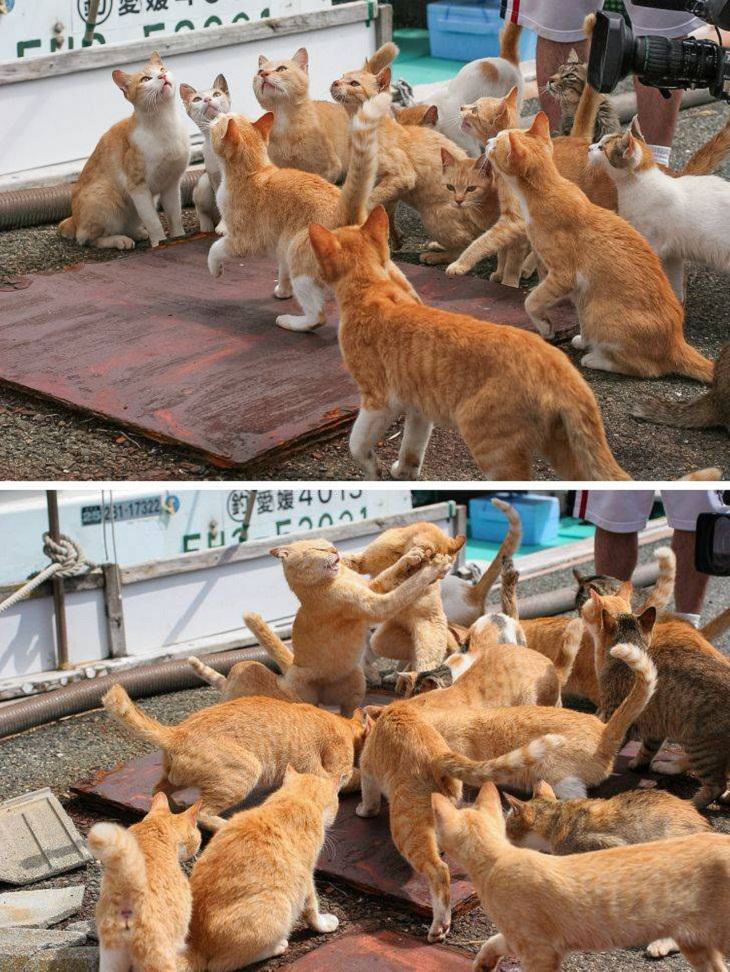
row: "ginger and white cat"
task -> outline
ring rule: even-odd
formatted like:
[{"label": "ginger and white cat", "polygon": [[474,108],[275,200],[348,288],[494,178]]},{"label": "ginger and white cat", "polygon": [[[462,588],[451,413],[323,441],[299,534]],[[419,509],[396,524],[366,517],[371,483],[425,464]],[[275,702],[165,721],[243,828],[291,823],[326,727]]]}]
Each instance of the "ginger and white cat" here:
[{"label": "ginger and white cat", "polygon": [[349,720],[310,705],[262,697],[236,698],[195,712],[177,725],[163,725],[135,705],[120,685],[114,685],[101,700],[104,708],[135,735],[163,749],[163,774],[155,789],[170,794],[190,786],[199,787],[202,803],[199,819],[203,827],[219,830],[227,822],[218,814],[244,800],[256,786],[275,786],[281,784],[288,764],[300,771],[328,775],[337,780],[349,778],[370,727],[370,719],[360,710]]},{"label": "ginger and white cat", "polygon": [[220,215],[216,201],[216,195],[222,179],[222,172],[220,162],[211,145],[210,126],[219,115],[230,112],[231,102],[227,80],[221,73],[215,79],[211,88],[199,91],[189,84],[180,84],[180,94],[188,115],[198,127],[204,139],[202,151],[205,168],[193,191],[193,199],[202,232],[213,232],[220,222]]},{"label": "ginger and white cat", "polygon": [[290,766],[286,769],[282,786],[260,806],[236,814],[216,833],[193,868],[190,883],[194,900],[187,947],[181,961],[181,972],[231,972],[282,954],[287,951],[289,935],[301,915],[314,933],[333,933],[339,925],[336,915],[321,912],[312,874],[324,843],[326,829],[334,822],[338,807],[338,781],[307,773],[299,773]]},{"label": "ginger and white cat", "polygon": [[[458,810],[439,793],[433,793],[432,803],[439,846],[463,866],[474,883],[482,904],[499,931],[483,945],[474,963],[475,970],[494,970],[504,955],[518,959],[525,972],[557,972],[568,953],[575,951],[605,951],[615,948],[636,946],[660,938],[675,938],[685,958],[697,972],[727,972],[723,956],[730,951],[730,928],[726,918],[730,905],[730,835],[700,834],[564,857],[554,857],[529,849],[513,847],[507,838],[499,793],[493,783],[485,783],[473,808]],[[514,894],[517,879],[520,891]]]},{"label": "ginger and white cat", "polygon": [[148,239],[154,248],[167,237],[155,206],[158,195],[170,223],[170,236],[177,237],[184,235],[181,213],[180,183],[187,168],[190,152],[188,136],[175,99],[175,82],[172,73],[163,63],[158,53],[154,51],[147,66],[132,74],[116,69],[112,74],[114,82],[135,110],[131,116],[111,127],[102,137],[84,167],[72,192],[72,216],[60,222],[59,231],[62,236],[93,247],[125,250],[134,248],[136,242]]},{"label": "ginger and white cat", "polygon": [[223,675],[201,661],[196,656],[188,657],[188,662],[199,677],[217,690],[224,701],[245,696],[266,696],[292,702],[301,701],[296,695],[281,684],[281,677],[261,662],[250,660],[239,662],[231,668],[227,676]]},{"label": "ginger and white cat", "polygon": [[547,338],[554,333],[548,310],[570,295],[578,313],[580,332],[573,340],[573,346],[587,352],[580,361],[584,367],[645,377],[676,373],[707,382],[712,380],[713,364],[685,341],[683,332],[684,314],[656,255],[644,238],[617,214],[592,203],[575,184],[562,177],[555,166],[547,116],[540,111],[528,132],[510,130],[500,133],[487,145],[487,156],[512,187],[519,198],[530,242],[548,272],[525,300],[525,310],[540,334]]},{"label": "ginger and white cat", "polygon": [[[303,311],[302,315],[283,314],[276,318],[277,325],[288,330],[310,331],[326,323],[324,283],[309,243],[308,226],[315,221],[331,227],[361,223],[367,214],[366,205],[372,190],[377,166],[377,135],[379,123],[388,121],[400,128],[390,117],[390,96],[386,94],[369,101],[352,121],[351,165],[341,190],[318,175],[289,168],[279,168],[270,161],[267,152],[268,137],[274,123],[274,114],[268,113],[253,124],[242,116],[221,115],[211,127],[212,147],[220,159],[224,176],[216,198],[227,229],[226,235],[211,246],[207,265],[213,277],[221,276],[225,259],[261,254],[276,255],[279,266],[278,282],[273,294],[280,300],[295,296]],[[401,271],[389,263],[389,273],[402,280]]]},{"label": "ginger and white cat", "polygon": [[246,624],[283,672],[282,687],[309,703],[339,705],[342,713],[349,715],[362,703],[366,689],[363,660],[368,629],[373,625],[397,616],[417,600],[450,569],[452,557],[438,554],[429,560],[421,550],[413,550],[370,582],[348,567],[335,547],[324,539],[298,541],[272,549],[271,553],[281,560],[287,582],[301,603],[292,627],[292,650],[288,649],[258,614],[244,613]]},{"label": "ginger and white cat", "polygon": [[418,479],[433,423],[456,426],[478,463],[491,479],[530,480],[534,456],[546,456],[561,476],[572,479],[624,479],[629,478],[614,459],[606,441],[600,412],[592,392],[563,353],[526,331],[422,305],[389,274],[388,216],[382,208],[376,208],[363,226],[331,230],[315,224],[310,229],[310,237],[323,279],[334,287],[340,311],[339,341],[345,364],[360,388],[361,407],[350,438],[350,451],[369,479],[378,478],[374,447],[396,416],[406,413],[406,424],[397,466],[392,470],[398,479]]},{"label": "ginger and white cat", "polygon": [[609,175],[617,187],[619,213],[646,238],[660,258],[677,298],[684,301],[684,263],[688,260],[704,264],[720,270],[730,270],[730,241],[727,230],[730,220],[730,182],[714,175],[672,177],[657,166],[651,150],[644,140],[636,116],[629,129],[624,133],[606,135],[589,150],[589,160]]},{"label": "ginger and white cat", "polygon": [[112,972],[133,969],[137,972],[176,972],[179,955],[184,946],[191,914],[191,889],[179,863],[194,856],[200,847],[201,836],[196,824],[200,802],[181,813],[171,814],[166,794],[157,792],[145,819],[127,829],[112,823],[96,823],[88,833],[89,849],[104,866],[96,912],[100,968]]}]

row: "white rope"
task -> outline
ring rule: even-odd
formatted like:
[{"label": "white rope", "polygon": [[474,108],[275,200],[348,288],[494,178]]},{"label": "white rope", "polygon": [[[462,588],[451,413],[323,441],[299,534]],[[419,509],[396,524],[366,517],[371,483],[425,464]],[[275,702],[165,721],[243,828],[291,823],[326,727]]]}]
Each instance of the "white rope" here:
[{"label": "white rope", "polygon": [[48,579],[54,576],[65,577],[75,576],[94,569],[97,565],[87,559],[81,546],[71,538],[61,533],[57,541],[52,538],[47,531],[43,536],[43,552],[53,562],[18,589],[0,604],[0,614],[25,598]]}]

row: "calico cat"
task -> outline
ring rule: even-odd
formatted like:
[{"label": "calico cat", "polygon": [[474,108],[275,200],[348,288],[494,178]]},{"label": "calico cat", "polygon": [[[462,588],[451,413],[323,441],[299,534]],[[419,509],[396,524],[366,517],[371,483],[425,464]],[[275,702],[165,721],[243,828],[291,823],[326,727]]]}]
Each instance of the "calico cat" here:
[{"label": "calico cat", "polygon": [[224,75],[218,74],[211,88],[199,91],[189,84],[180,84],[180,94],[188,115],[199,128],[204,139],[202,150],[205,168],[193,191],[193,199],[202,232],[212,232],[220,222],[220,215],[216,202],[216,194],[221,183],[222,173],[219,160],[212,148],[210,136],[210,125],[219,115],[230,112],[231,103],[228,85]]},{"label": "calico cat", "polygon": [[193,656],[187,659],[190,665],[199,677],[217,690],[224,701],[245,696],[265,696],[293,702],[301,701],[296,695],[281,684],[281,678],[265,665],[253,660],[242,661],[233,666],[227,676],[222,675]]},{"label": "calico cat", "polygon": [[213,837],[193,869],[190,881],[194,901],[188,943],[180,968],[186,972],[230,972],[283,954],[289,946],[288,937],[300,916],[318,934],[335,932],[339,922],[335,915],[321,912],[312,874],[324,843],[326,828],[333,824],[338,808],[338,781],[307,773],[300,773],[288,766],[281,787],[260,806],[236,814]]},{"label": "calico cat", "polygon": [[721,350],[715,363],[712,382],[708,391],[690,400],[663,399],[657,396],[647,396],[633,408],[631,415],[654,423],[685,428],[702,428],[721,427],[730,433],[730,344],[725,344]]},{"label": "calico cat", "polygon": [[657,612],[651,606],[637,616],[633,614],[626,590],[622,589],[617,595],[603,597],[593,592],[582,610],[582,617],[594,640],[596,669],[599,683],[601,711],[609,718],[626,697],[627,683],[624,673],[611,659],[612,646],[618,641],[629,642],[647,653],[659,673],[657,690],[650,702],[633,722],[642,747],[630,765],[639,769],[649,766],[664,739],[668,738],[683,746],[692,769],[702,784],[692,801],[697,808],[704,808],[716,799],[722,802],[730,774],[730,664],[715,657],[716,653],[696,646],[703,636],[685,621],[671,620],[660,639],[653,632]]},{"label": "calico cat", "polygon": [[310,227],[310,237],[323,279],[334,287],[340,311],[339,343],[346,366],[359,386],[362,404],[350,438],[350,450],[370,480],[378,477],[373,447],[399,413],[407,414],[397,473],[405,479],[418,479],[433,422],[453,424],[464,438],[476,461],[492,480],[530,480],[534,455],[544,455],[564,479],[628,479],[608,448],[600,412],[592,392],[563,353],[526,331],[415,303],[411,294],[389,276],[388,217],[378,206],[361,228],[350,227],[333,231],[315,224]]},{"label": "calico cat", "polygon": [[[560,127],[560,135],[570,135],[579,102],[587,81],[587,64],[581,62],[575,50],[571,49],[566,62],[551,76],[545,86],[545,91],[559,102],[561,112]],[[611,98],[606,95],[600,95],[594,129],[590,141],[597,141],[605,135],[619,131],[621,126],[620,120]]]},{"label": "calico cat", "polygon": [[[279,315],[276,320],[277,326],[294,331],[311,331],[326,322],[323,283],[309,244],[307,226],[316,220],[330,227],[361,223],[366,216],[366,204],[372,189],[377,161],[377,131],[381,120],[397,125],[390,117],[390,96],[385,94],[368,102],[352,121],[352,162],[341,190],[320,176],[295,169],[279,168],[270,161],[267,152],[268,139],[275,119],[269,112],[253,124],[242,116],[222,115],[211,125],[211,143],[223,169],[223,180],[217,194],[217,202],[227,227],[226,235],[211,246],[207,265],[214,278],[222,275],[224,259],[264,253],[277,256],[279,264],[278,282],[273,295],[284,300],[294,295],[304,311],[303,316]],[[400,272],[392,265],[391,272],[401,278]]]},{"label": "calico cat", "polygon": [[[431,585],[416,599],[395,616],[379,624],[370,639],[370,648],[375,655],[405,662],[417,672],[437,667],[443,660],[449,650],[449,635],[447,621],[441,602],[439,583]],[[437,554],[453,558],[467,541],[465,536],[450,537],[431,522],[420,522],[403,527],[396,527],[385,531],[359,554],[348,554],[345,559],[346,565],[360,574],[368,574],[372,579],[371,588],[380,593],[387,593],[382,581],[375,580],[383,572],[397,564],[400,559],[413,551],[421,554],[424,561],[430,560]]]},{"label": "calico cat", "polygon": [[651,150],[644,140],[636,116],[626,132],[605,136],[589,150],[589,161],[610,176],[617,188],[619,213],[646,238],[660,258],[677,298],[684,301],[684,264],[686,260],[702,263],[721,270],[730,270],[730,241],[727,234],[727,226],[730,219],[730,184],[724,179],[714,175],[672,177],[661,170],[656,164]]},{"label": "calico cat", "polygon": [[[367,632],[371,625],[396,617],[417,600],[450,569],[452,557],[439,554],[428,559],[422,550],[412,550],[369,583],[344,563],[335,547],[323,539],[298,541],[272,549],[271,553],[281,560],[287,582],[300,602],[292,630],[292,652],[285,646],[259,615],[244,613],[244,621],[283,672],[281,686],[311,704],[338,704],[342,713],[350,716],[363,699],[366,688],[362,662]],[[389,593],[377,593],[380,585]],[[391,589],[397,579],[403,582]]]},{"label": "calico cat", "polygon": [[[697,972],[727,972],[722,956],[730,951],[730,927],[726,921],[730,894],[730,835],[700,834],[564,857],[554,857],[509,844],[498,791],[491,782],[482,787],[474,807],[458,810],[438,792],[431,797],[439,846],[466,869],[486,910],[499,931],[482,946],[473,968],[483,970],[495,969],[504,955],[517,958],[525,972],[556,972],[571,951],[600,951],[635,946],[660,937],[675,937],[685,958]],[[514,894],[518,876],[520,892]]]},{"label": "calico cat", "polygon": [[198,819],[209,830],[219,830],[227,822],[218,814],[240,802],[257,786],[279,786],[289,764],[300,771],[329,775],[339,781],[342,776],[349,778],[370,727],[369,717],[359,709],[350,720],[304,703],[295,705],[275,698],[251,697],[238,698],[202,709],[174,726],[161,724],[134,705],[121,685],[114,685],[101,701],[108,713],[139,737],[163,749],[163,775],[156,789],[168,793],[191,786],[200,788],[202,808]]},{"label": "calico cat", "polygon": [[134,248],[136,242],[149,238],[152,248],[167,238],[154,201],[158,194],[170,224],[170,235],[177,238],[184,235],[181,213],[180,183],[187,168],[190,152],[188,136],[176,106],[174,77],[155,51],[147,66],[131,75],[119,69],[112,72],[114,82],[135,110],[131,116],[111,127],[102,137],[84,166],[72,194],[72,215],[59,224],[59,233],[64,237],[92,247],[126,250]]},{"label": "calico cat", "polygon": [[159,793],[153,798],[151,808],[142,821],[126,829],[113,823],[96,823],[88,833],[89,849],[103,866],[100,892],[96,908],[96,924],[99,941],[100,968],[112,970],[133,968],[138,972],[176,972],[179,954],[184,945],[191,914],[191,890],[179,863],[194,856],[200,847],[201,836],[196,824],[200,802],[180,814],[171,814],[165,793]]},{"label": "calico cat", "polygon": [[547,311],[568,295],[572,296],[579,318],[580,334],[573,338],[572,345],[587,352],[580,361],[583,367],[644,377],[675,373],[710,383],[714,365],[686,342],[683,332],[684,314],[656,255],[646,240],[617,214],[594,204],[571,182],[560,175],[553,161],[547,116],[540,111],[528,132],[512,130],[500,133],[486,147],[490,162],[504,175],[520,199],[529,239],[548,273],[525,300],[525,310],[540,334],[549,338],[554,331]]}]

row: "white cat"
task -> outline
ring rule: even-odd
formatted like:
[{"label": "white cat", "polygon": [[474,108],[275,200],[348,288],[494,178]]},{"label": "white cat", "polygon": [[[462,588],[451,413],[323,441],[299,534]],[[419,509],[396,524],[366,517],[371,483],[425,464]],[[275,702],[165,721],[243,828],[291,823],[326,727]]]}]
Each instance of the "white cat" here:
[{"label": "white cat", "polygon": [[202,232],[211,232],[220,223],[220,215],[216,202],[216,195],[222,179],[222,172],[220,161],[211,147],[210,132],[211,123],[221,114],[230,113],[231,103],[228,85],[225,77],[219,73],[210,89],[198,91],[189,84],[180,84],[180,92],[187,114],[198,127],[204,137],[203,152],[205,171],[199,180],[193,192],[193,199]]},{"label": "white cat", "polygon": [[674,177],[666,174],[656,164],[651,151],[644,140],[635,117],[626,132],[606,135],[588,151],[590,162],[603,168],[617,185],[619,213],[645,237],[662,260],[666,274],[678,298],[684,300],[684,260],[691,260],[723,270],[730,270],[730,182],[713,175],[690,175]]}]

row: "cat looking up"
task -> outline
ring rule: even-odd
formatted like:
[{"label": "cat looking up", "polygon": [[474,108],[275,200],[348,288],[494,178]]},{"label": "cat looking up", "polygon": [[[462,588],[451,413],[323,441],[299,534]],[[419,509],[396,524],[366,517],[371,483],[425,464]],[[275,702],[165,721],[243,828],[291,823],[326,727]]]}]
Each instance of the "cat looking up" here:
[{"label": "cat looking up", "polygon": [[193,191],[193,199],[202,232],[212,232],[221,220],[216,201],[216,194],[221,182],[222,175],[220,163],[212,148],[210,137],[210,126],[219,114],[230,112],[231,103],[228,85],[224,76],[219,73],[210,89],[199,91],[189,84],[180,84],[180,94],[188,115],[201,131],[204,140],[202,149],[205,169]]}]

